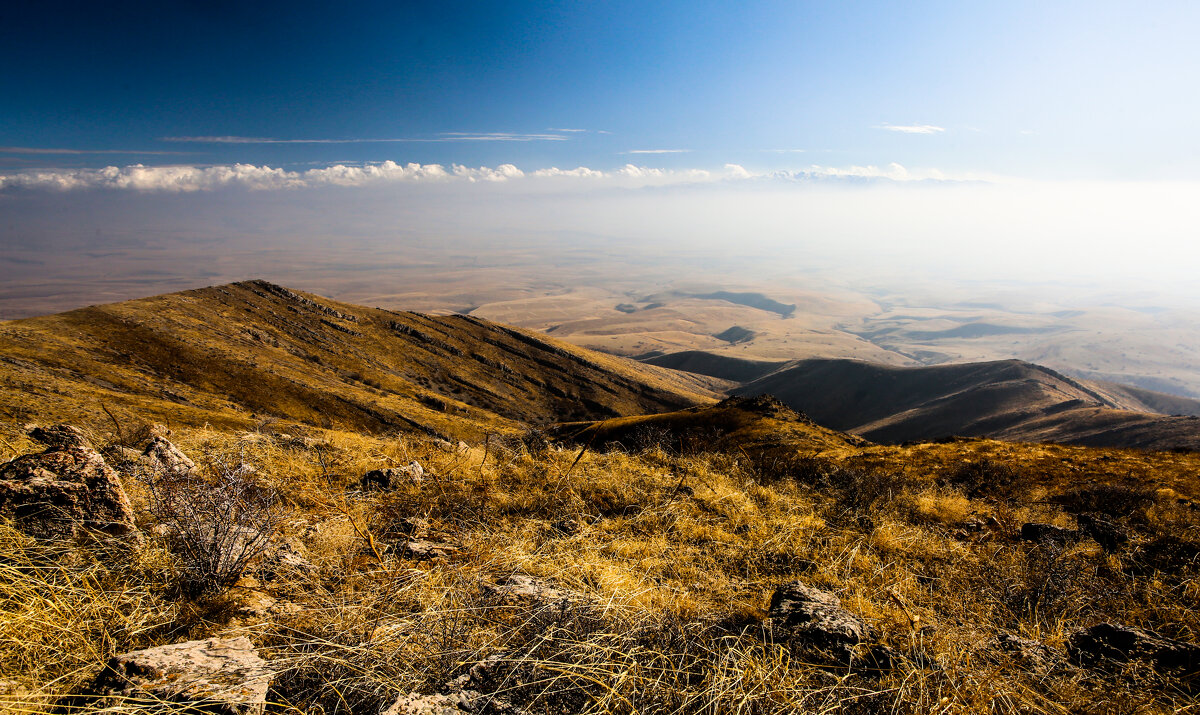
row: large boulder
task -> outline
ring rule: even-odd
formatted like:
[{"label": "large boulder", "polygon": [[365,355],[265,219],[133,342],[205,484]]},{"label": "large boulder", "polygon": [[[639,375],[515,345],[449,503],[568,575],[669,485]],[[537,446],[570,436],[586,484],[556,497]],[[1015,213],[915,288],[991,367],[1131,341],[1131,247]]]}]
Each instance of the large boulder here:
[{"label": "large boulder", "polygon": [[240,637],[231,639],[212,639],[183,642],[126,653],[112,658],[94,682],[90,694],[103,696],[164,701],[189,704],[195,710],[222,715],[261,715],[265,710],[267,693],[273,674],[267,662],[260,658],[249,639]]},{"label": "large boulder", "polygon": [[1131,661],[1146,662],[1158,672],[1186,677],[1193,677],[1200,673],[1200,645],[1165,638],[1141,629],[1110,623],[1102,623],[1073,632],[1067,638],[1067,653],[1072,662],[1085,667],[1102,666],[1106,663],[1123,663]]},{"label": "large boulder", "polygon": [[117,474],[91,445],[80,430],[67,424],[35,429],[29,434],[48,446],[41,454],[25,455],[0,466],[0,516],[11,518],[19,529],[38,538],[76,538],[96,534],[134,539],[139,538],[131,505]]},{"label": "large boulder", "polygon": [[814,648],[830,655],[840,662],[849,662],[856,646],[871,637],[870,629],[863,621],[842,607],[840,600],[833,594],[796,581],[779,586],[772,596],[769,610],[770,630],[775,642],[802,648]]}]

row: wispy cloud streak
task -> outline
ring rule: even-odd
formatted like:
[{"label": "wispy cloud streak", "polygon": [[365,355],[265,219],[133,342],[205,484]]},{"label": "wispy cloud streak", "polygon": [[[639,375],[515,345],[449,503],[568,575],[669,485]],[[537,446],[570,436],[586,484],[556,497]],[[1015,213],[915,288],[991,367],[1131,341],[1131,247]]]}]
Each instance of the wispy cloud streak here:
[{"label": "wispy cloud streak", "polygon": [[0,154],[43,155],[188,155],[192,152],[148,150],[102,149],[78,149],[34,147],[0,146]]},{"label": "wispy cloud streak", "polygon": [[939,126],[923,124],[924,125],[894,125],[885,123],[874,128],[901,133],[930,135],[945,132],[945,128]]},{"label": "wispy cloud streak", "polygon": [[[266,137],[220,136],[175,136],[161,137],[160,141],[192,143],[231,144],[361,144],[384,143],[434,143],[488,141],[526,142],[535,141],[567,141],[570,137],[555,133],[520,133],[498,132],[479,133],[461,132],[445,132],[433,137],[365,138],[323,138],[285,139]],[[556,130],[561,132],[574,130]]]}]

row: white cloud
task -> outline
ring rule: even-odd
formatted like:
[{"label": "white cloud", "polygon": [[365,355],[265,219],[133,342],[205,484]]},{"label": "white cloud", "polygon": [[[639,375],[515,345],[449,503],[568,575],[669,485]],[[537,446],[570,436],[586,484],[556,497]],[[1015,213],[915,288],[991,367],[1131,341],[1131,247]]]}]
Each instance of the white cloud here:
[{"label": "white cloud", "polygon": [[488,167],[471,168],[455,164],[452,168],[454,175],[465,179],[470,182],[485,181],[498,182],[522,178],[526,174],[512,164],[503,164],[493,169]]},{"label": "white cloud", "polygon": [[725,176],[729,178],[742,179],[752,178],[754,176],[741,165],[731,163],[727,163],[724,167]]},{"label": "white cloud", "polygon": [[926,135],[942,133],[946,130],[942,127],[931,125],[894,125],[886,123],[875,128],[896,132],[910,134],[922,134]]},{"label": "white cloud", "polygon": [[259,191],[339,186],[352,187],[409,183],[563,181],[608,182],[613,185],[631,187],[747,180],[806,181],[832,179],[858,179],[902,182],[921,180],[949,181],[990,179],[982,176],[948,176],[936,169],[910,170],[899,164],[835,167],[816,165],[797,171],[753,172],[738,164],[726,164],[719,172],[702,169],[668,169],[628,164],[609,171],[580,166],[573,169],[545,168],[526,172],[511,164],[502,164],[496,167],[407,163],[386,161],[361,165],[342,163],[301,170],[292,170],[246,164],[206,166],[179,165],[169,166],[134,165],[96,169],[41,169],[0,173],[0,191],[40,190],[61,191],[96,189],[181,193],[236,188]]},{"label": "white cloud", "polygon": [[533,171],[528,175],[539,178],[565,177],[578,178],[603,178],[609,175],[605,172],[596,170],[581,166],[570,170],[563,170],[556,167],[552,167]]},{"label": "white cloud", "polygon": [[664,154],[687,153],[691,152],[691,149],[649,149],[645,150],[631,150],[620,153],[624,154]]}]

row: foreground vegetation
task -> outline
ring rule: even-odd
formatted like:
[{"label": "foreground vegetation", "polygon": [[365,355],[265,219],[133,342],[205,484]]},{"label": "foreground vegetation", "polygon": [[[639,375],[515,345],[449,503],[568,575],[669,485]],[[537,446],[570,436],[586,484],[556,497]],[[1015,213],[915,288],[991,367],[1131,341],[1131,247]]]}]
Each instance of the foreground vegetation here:
[{"label": "foreground vegetation", "polygon": [[[1200,630],[1200,518],[1194,505],[1200,456],[969,441],[896,447],[858,446],[762,454],[649,431],[622,443],[564,448],[536,433],[456,446],[426,438],[265,427],[255,433],[191,429],[170,434],[211,486],[235,472],[272,497],[271,543],[303,558],[283,564],[267,547],[241,572],[196,582],[196,563],[138,465],[126,463],[123,476],[147,536],[140,547],[36,541],[0,523],[0,705],[6,712],[136,711],[134,704],[71,700],[116,652],[215,634],[247,634],[277,670],[268,710],[283,713],[379,713],[403,693],[437,693],[447,682],[473,672],[487,711],[745,713],[826,712],[934,712],[1150,713],[1200,710],[1193,683],[1137,663],[1082,669],[1057,656],[1071,630],[1110,620],[1191,642]],[[847,665],[772,640],[765,618],[774,587],[794,579],[830,591],[874,629],[890,656],[883,666],[862,654]],[[365,472],[417,461],[424,473],[377,490],[361,487]],[[1032,521],[1078,531],[1078,539],[1021,540],[1021,526]],[[119,434],[91,433],[111,458],[148,433],[128,426]],[[494,587],[516,573],[554,589],[540,595],[516,596]],[[13,425],[2,434],[3,461],[38,449]],[[1035,641],[1049,648],[1045,659],[997,646],[1004,634]]]}]

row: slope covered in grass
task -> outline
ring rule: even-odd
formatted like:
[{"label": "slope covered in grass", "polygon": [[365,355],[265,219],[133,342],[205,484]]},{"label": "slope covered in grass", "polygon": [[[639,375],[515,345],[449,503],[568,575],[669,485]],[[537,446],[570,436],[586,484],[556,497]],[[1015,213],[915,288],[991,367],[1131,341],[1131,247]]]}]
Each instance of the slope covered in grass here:
[{"label": "slope covered in grass", "polygon": [[450,437],[479,437],[489,431],[516,430],[517,424],[635,414],[673,409],[711,399],[704,380],[592,352],[529,333],[465,316],[434,317],[353,306],[295,292],[261,281],[249,281],[0,324],[0,406],[11,419],[75,420],[93,424],[109,420],[106,409],[119,420],[138,418],[198,425],[206,423],[246,426],[275,419],[376,431],[415,429]]},{"label": "slope covered in grass", "polygon": [[[0,678],[9,683],[0,703],[38,713],[84,685],[114,652],[190,638],[248,633],[277,670],[269,698],[271,712],[379,712],[402,693],[434,694],[486,661],[486,694],[530,712],[946,712],[1176,712],[1199,704],[1187,684],[1137,662],[1085,669],[1067,663],[1062,648],[1073,629],[1116,620],[1191,642],[1197,629],[1199,524],[1194,507],[1200,456],[972,441],[902,447],[859,446],[819,451],[797,444],[791,463],[724,449],[564,449],[529,435],[452,451],[423,436],[383,439],[347,431],[282,432],[181,429],[170,437],[204,469],[234,456],[253,467],[256,483],[279,492],[289,512],[278,539],[314,566],[282,575],[264,562],[227,593],[184,596],[171,585],[181,562],[161,533],[138,480],[125,473],[149,540],[140,551],[117,557],[68,544],[36,543],[0,524]],[[839,666],[772,640],[766,611],[774,588],[795,579],[831,592],[868,624],[892,658],[882,669],[865,660]],[[1038,521],[1073,531],[1101,519],[1121,542],[1086,535],[1067,543],[1022,541],[1021,524]],[[357,478],[368,470],[415,461],[425,465],[424,479],[398,483],[389,491],[361,491]],[[508,596],[495,588],[517,574],[554,588],[553,597]],[[1002,649],[997,637],[1021,637],[1047,648],[1048,666]],[[5,426],[5,459],[33,448],[14,427]],[[415,538],[439,544],[443,555],[422,561],[407,545]]]}]

